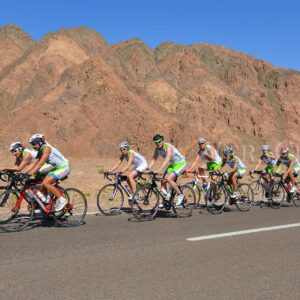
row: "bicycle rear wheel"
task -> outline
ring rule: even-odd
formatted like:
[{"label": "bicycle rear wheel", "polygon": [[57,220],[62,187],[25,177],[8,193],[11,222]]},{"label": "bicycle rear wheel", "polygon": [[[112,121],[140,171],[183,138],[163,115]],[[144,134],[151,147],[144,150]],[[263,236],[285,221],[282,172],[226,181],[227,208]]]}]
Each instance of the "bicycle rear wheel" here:
[{"label": "bicycle rear wheel", "polygon": [[274,182],[270,190],[271,195],[270,196],[270,203],[273,208],[280,208],[284,200],[285,194],[285,190],[283,184],[280,182]]},{"label": "bicycle rear wheel", "polygon": [[211,185],[205,196],[206,206],[207,210],[212,214],[219,214],[223,212],[227,202],[227,194],[225,189],[224,186],[216,185]]},{"label": "bicycle rear wheel", "polygon": [[34,205],[32,201],[24,198],[21,202],[17,208],[16,205],[19,199],[20,195],[14,191],[8,190],[0,195],[0,201],[1,205],[0,210],[0,229],[7,232],[14,232],[24,230],[31,222],[33,218],[34,214]]},{"label": "bicycle rear wheel", "polygon": [[57,224],[61,226],[68,227],[76,226],[82,223],[86,215],[87,209],[87,201],[84,195],[80,190],[73,188],[67,188],[63,190],[63,191],[67,200],[68,200],[68,203],[62,211],[54,214],[54,218]]},{"label": "bicycle rear wheel", "polygon": [[135,195],[134,193],[134,198],[138,198],[135,200],[131,200],[130,203],[133,215],[137,220],[142,221],[146,221],[153,220],[155,217],[158,211],[159,199],[159,195],[157,191],[153,189],[150,185],[144,185],[137,188]]},{"label": "bicycle rear wheel", "polygon": [[121,209],[122,209],[124,201],[124,196],[123,192],[120,187],[115,184],[107,184],[101,188],[97,196],[97,204],[98,208],[103,215],[109,216],[119,214]]},{"label": "bicycle rear wheel", "polygon": [[183,200],[181,205],[177,206],[173,203],[173,207],[172,205],[173,210],[177,217],[190,217],[192,214],[193,208],[195,207],[196,199],[195,193],[193,189],[189,184],[184,184],[186,185],[179,186],[179,188],[184,196],[184,200]]},{"label": "bicycle rear wheel", "polygon": [[250,185],[245,183],[241,183],[243,184],[239,184],[238,189],[238,197],[236,201],[236,205],[237,209],[243,212],[248,211],[249,211],[251,206],[253,202],[253,193]]}]

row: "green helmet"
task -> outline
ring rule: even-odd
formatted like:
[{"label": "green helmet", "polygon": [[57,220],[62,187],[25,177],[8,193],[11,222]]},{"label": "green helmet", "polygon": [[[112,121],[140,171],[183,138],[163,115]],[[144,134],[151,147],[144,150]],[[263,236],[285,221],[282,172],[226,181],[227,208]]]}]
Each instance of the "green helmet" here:
[{"label": "green helmet", "polygon": [[157,134],[153,137],[153,141],[155,142],[159,142],[164,140],[164,136],[161,135],[161,134]]}]

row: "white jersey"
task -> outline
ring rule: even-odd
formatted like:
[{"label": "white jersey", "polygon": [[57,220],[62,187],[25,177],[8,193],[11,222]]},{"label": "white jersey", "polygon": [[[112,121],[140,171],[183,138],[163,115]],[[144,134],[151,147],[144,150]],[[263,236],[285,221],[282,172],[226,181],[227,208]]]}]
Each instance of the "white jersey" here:
[{"label": "white jersey", "polygon": [[31,157],[31,162],[35,160],[37,156],[38,152],[34,150],[30,150],[26,148],[22,151],[23,158],[24,156],[24,155],[29,153],[30,154],[32,158]]},{"label": "white jersey", "polygon": [[231,168],[234,168],[234,166],[237,160],[238,162],[238,169],[246,169],[246,167],[244,163],[236,156],[234,156],[229,159],[227,159],[226,162]]},{"label": "white jersey", "polygon": [[136,151],[130,149],[126,156],[125,154],[124,158],[127,162],[131,156],[134,155],[134,160],[133,158],[132,164],[135,168],[139,168],[141,166],[148,166],[146,159],[143,156],[137,152],[134,152]]},{"label": "white jersey", "polygon": [[277,160],[270,157],[268,157],[264,155],[263,155],[259,158],[269,167],[274,167],[276,165],[277,161]]},{"label": "white jersey", "polygon": [[163,144],[163,149],[157,149],[158,152],[161,157],[166,158],[167,154],[167,150],[170,146],[171,147],[173,151],[172,156],[170,162],[170,164],[174,165],[183,161],[185,161],[185,157],[179,152],[177,148],[176,149],[173,145],[166,143]]},{"label": "white jersey", "polygon": [[44,144],[38,153],[38,158],[40,158],[42,156],[43,150],[45,147],[49,147],[51,148],[51,152],[46,163],[47,163],[55,167],[55,168],[63,165],[68,164],[68,160],[55,148],[52,146],[48,144]]},{"label": "white jersey", "polygon": [[204,150],[200,150],[199,153],[200,156],[202,160],[206,160],[205,156],[203,155],[206,153],[211,156],[212,154],[212,148],[214,149],[215,155],[215,159],[211,162],[217,163],[217,164],[221,163],[222,160],[216,149],[212,146],[210,145],[206,145],[205,149]]}]

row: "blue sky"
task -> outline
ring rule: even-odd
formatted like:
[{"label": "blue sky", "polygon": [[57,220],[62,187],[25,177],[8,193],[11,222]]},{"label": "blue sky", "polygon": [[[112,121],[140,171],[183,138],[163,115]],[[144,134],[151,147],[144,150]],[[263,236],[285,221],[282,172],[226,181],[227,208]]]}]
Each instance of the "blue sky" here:
[{"label": "blue sky", "polygon": [[109,0],[103,1],[87,0],[83,1],[57,0],[46,1],[38,0],[0,0],[0,26],[10,23],[16,24],[31,35],[37,41],[50,31],[57,31],[61,28],[68,28],[81,25],[94,29],[103,35],[110,44],[126,40],[135,37],[141,38],[148,46],[154,48],[164,41],[171,41],[185,45],[204,42],[223,46],[250,54],[255,57],[263,59],[277,66],[295,69],[300,71],[300,16],[300,1],[293,0],[239,0],[200,0],[196,1],[188,0],[183,1],[157,0],[148,1],[126,0],[121,1]]}]

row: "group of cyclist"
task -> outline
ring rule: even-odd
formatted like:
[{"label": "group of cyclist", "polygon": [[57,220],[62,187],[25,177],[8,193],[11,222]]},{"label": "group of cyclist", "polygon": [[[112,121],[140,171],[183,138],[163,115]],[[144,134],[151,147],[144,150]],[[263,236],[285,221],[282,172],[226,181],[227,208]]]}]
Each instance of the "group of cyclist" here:
[{"label": "group of cyclist", "polygon": [[[156,146],[150,163],[148,164],[144,156],[132,149],[127,141],[121,142],[119,145],[121,155],[117,163],[106,172],[110,173],[116,171],[124,160],[128,163],[118,172],[121,174],[129,170],[128,183],[131,193],[128,200],[138,201],[138,196],[136,193],[136,183],[135,179],[143,173],[149,173],[152,169],[159,156],[161,156],[164,160],[160,168],[156,169],[155,173],[164,173],[161,187],[161,191],[166,197],[167,193],[167,185],[177,193],[177,198],[176,205],[180,207],[184,197],[177,184],[176,180],[181,174],[190,172],[202,161],[198,168],[199,176],[203,181],[203,189],[208,191],[210,184],[214,184],[216,180],[216,176],[211,176],[211,182],[206,181],[205,171],[219,171],[227,164],[231,169],[228,175],[228,182],[232,187],[231,199],[237,198],[238,180],[246,174],[246,166],[239,157],[235,155],[234,150],[231,146],[226,146],[221,157],[215,147],[207,142],[205,138],[201,137],[197,139],[199,150],[192,165],[188,168],[185,158],[176,147],[169,143],[165,142],[164,136],[160,134],[156,134],[152,139]],[[65,178],[69,175],[70,171],[69,163],[62,153],[48,143],[43,134],[34,134],[29,141],[33,149],[32,150],[25,148],[21,142],[15,142],[11,144],[10,149],[11,152],[16,158],[14,167],[6,167],[3,169],[14,171],[27,173],[33,178],[40,178],[42,189],[42,200],[46,202],[50,199],[50,195],[54,194],[59,199],[54,210],[59,211],[66,207],[67,201],[64,196],[53,186],[56,182]],[[262,153],[254,170],[256,171],[264,164],[264,178],[267,183],[272,182],[272,173],[278,173],[281,169],[282,164],[286,166],[286,171],[282,174],[282,179],[290,178],[291,186],[290,193],[299,192],[295,190],[295,179],[300,171],[300,164],[297,158],[293,154],[289,153],[289,149],[284,146],[279,149],[280,156],[277,158],[268,145],[262,145]]]},{"label": "group of cyclist", "polygon": [[[176,206],[180,206],[184,198],[176,182],[177,177],[184,173],[190,172],[198,165],[200,161],[204,161],[198,168],[198,173],[203,181],[203,189],[208,190],[211,184],[216,183],[216,176],[211,175],[211,182],[206,181],[205,171],[219,171],[227,164],[230,168],[227,181],[232,187],[231,200],[237,199],[238,182],[246,173],[246,166],[239,157],[235,155],[234,149],[230,146],[226,146],[221,157],[215,147],[207,143],[206,139],[202,137],[197,139],[199,150],[195,159],[191,166],[187,168],[186,160],[176,147],[164,141],[164,136],[157,134],[152,138],[156,146],[151,161],[148,166],[146,159],[140,154],[131,149],[127,141],[120,143],[119,148],[122,153],[117,164],[107,171],[109,173],[115,171],[121,164],[123,160],[127,161],[126,166],[119,171],[122,173],[129,169],[132,164],[133,168],[128,177],[129,186],[132,193],[129,198],[137,201],[136,187],[135,178],[143,173],[149,173],[160,155],[164,160],[161,166],[154,173],[164,173],[161,189],[162,194],[167,195],[166,185],[168,184],[177,194]],[[299,192],[295,190],[295,178],[300,171],[300,165],[298,160],[293,154],[289,153],[289,149],[284,146],[279,149],[279,157],[278,160],[268,145],[262,145],[262,153],[256,166],[253,171],[257,171],[263,163],[265,166],[263,170],[263,177],[268,184],[273,180],[272,174],[280,172],[282,163],[287,167],[282,176],[282,181],[289,177],[291,182],[290,189],[290,193]]]}]

